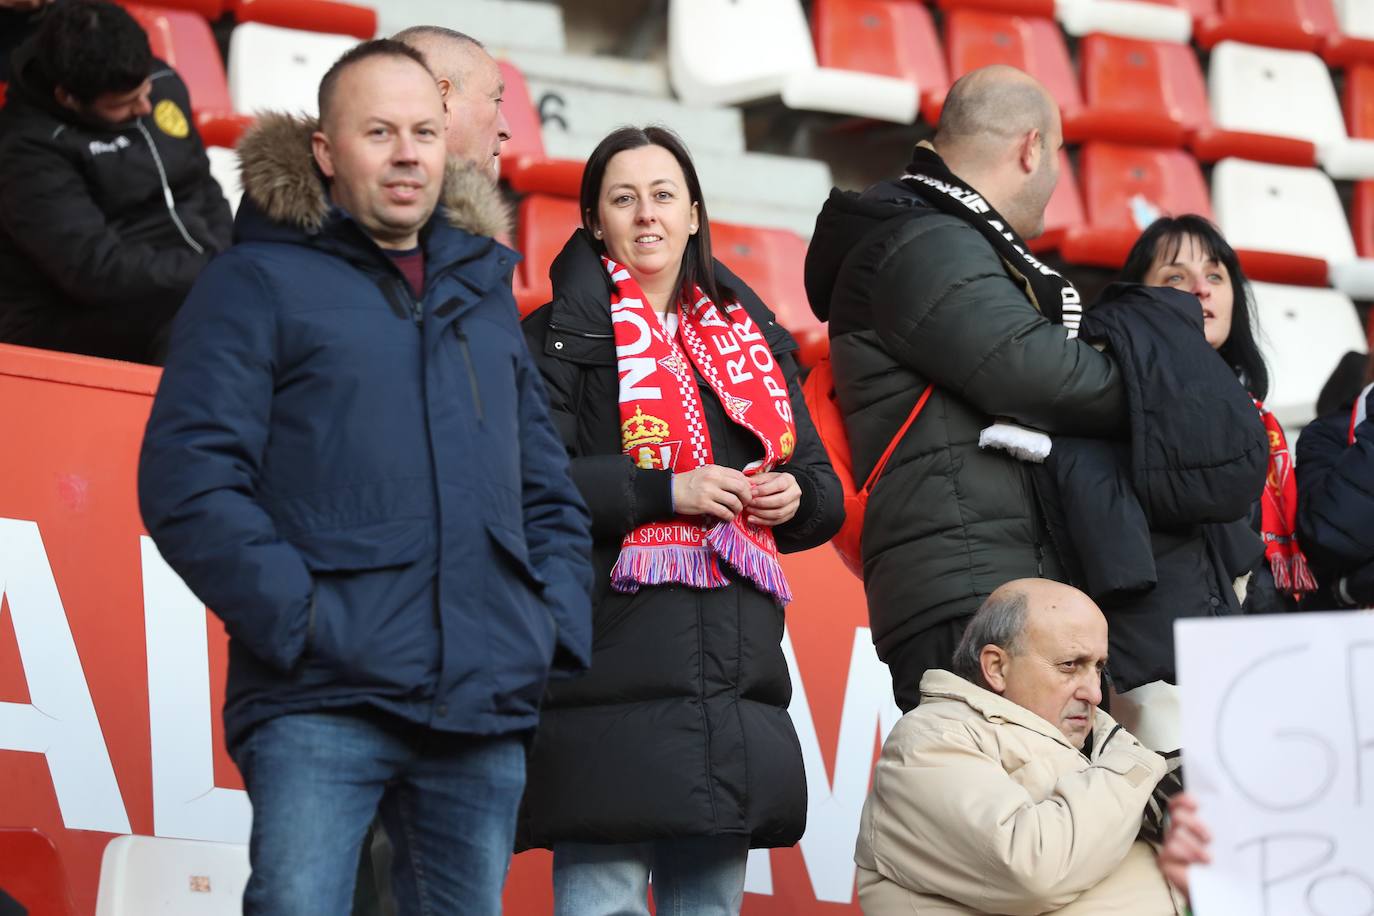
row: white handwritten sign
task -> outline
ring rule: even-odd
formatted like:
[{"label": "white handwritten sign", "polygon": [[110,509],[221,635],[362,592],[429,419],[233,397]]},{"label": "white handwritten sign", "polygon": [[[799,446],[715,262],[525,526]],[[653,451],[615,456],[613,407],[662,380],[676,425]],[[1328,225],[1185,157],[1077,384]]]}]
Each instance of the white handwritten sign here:
[{"label": "white handwritten sign", "polygon": [[1189,877],[1196,916],[1374,916],[1374,614],[1335,613],[1183,620],[1176,624],[1177,666],[1183,706],[1184,777],[1213,836],[1211,867],[1195,867]]}]

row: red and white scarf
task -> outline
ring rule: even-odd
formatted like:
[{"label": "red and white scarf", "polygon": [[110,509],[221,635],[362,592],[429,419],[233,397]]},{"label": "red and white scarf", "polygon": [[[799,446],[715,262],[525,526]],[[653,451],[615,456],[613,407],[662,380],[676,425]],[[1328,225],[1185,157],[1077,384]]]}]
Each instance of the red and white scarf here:
[{"label": "red and white scarf", "polygon": [[1255,400],[1266,429],[1270,452],[1269,471],[1262,496],[1261,517],[1261,532],[1265,550],[1277,588],[1296,597],[1316,589],[1316,582],[1296,538],[1297,492],[1292,460],[1282,427],[1260,401]]},{"label": "red and white scarf", "polygon": [[[712,462],[712,448],[693,367],[705,378],[731,420],[756,435],[764,448],[764,458],[743,469],[746,475],[766,472],[790,459],[796,446],[796,430],[786,381],[761,331],[738,302],[717,306],[697,287],[680,301],[677,334],[670,338],[629,270],[603,256],[602,260],[613,282],[611,313],[617,355],[623,452],[638,466],[684,473]],[[729,583],[718,562],[722,560],[765,592],[786,603],[792,594],[779,562],[772,529],[746,523],[740,515],[727,522],[703,517],[676,516],[670,521],[645,524],[627,534],[611,575],[613,588],[632,593],[641,586],[674,582],[697,588],[723,587]]]},{"label": "red and white scarf", "polygon": [[1367,419],[1366,415],[1368,398],[1374,389],[1374,383],[1363,388],[1352,407],[1350,424],[1348,428],[1347,445],[1354,445],[1356,437],[1356,428]]}]

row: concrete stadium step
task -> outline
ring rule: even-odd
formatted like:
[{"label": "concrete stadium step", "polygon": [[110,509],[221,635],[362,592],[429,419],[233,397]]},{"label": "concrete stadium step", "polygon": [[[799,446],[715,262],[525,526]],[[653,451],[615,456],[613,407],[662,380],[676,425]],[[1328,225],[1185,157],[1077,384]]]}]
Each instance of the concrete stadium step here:
[{"label": "concrete stadium step", "polygon": [[528,79],[570,86],[661,98],[672,98],[665,65],[657,63],[599,55],[558,54],[511,48],[503,56],[515,64]]},{"label": "concrete stadium step", "polygon": [[557,4],[527,0],[387,0],[377,4],[379,36],[390,36],[408,27],[418,25],[435,25],[453,29],[472,36],[484,44],[499,57],[506,49],[517,48],[539,51],[562,52],[565,48],[565,34],[562,10]]},{"label": "concrete stadium step", "polygon": [[[726,107],[700,107],[684,105],[669,99],[632,95],[619,91],[591,89],[529,77],[527,81],[531,98],[541,118],[544,140],[547,148],[552,139],[560,135],[601,138],[620,126],[658,124],[670,127],[683,137],[694,155],[705,152],[743,153],[745,149],[743,118],[739,109]],[[550,156],[565,155],[550,149]]]}]

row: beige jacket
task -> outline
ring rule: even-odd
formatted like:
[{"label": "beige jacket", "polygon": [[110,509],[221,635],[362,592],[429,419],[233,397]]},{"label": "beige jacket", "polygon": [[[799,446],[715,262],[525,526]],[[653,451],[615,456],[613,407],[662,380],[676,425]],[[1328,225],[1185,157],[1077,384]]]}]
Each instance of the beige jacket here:
[{"label": "beige jacket", "polygon": [[1091,759],[1070,744],[1054,726],[1028,710],[946,671],[932,670],[921,681],[922,703],[900,720],[884,744],[863,813],[856,853],[860,904],[866,916],[948,916],[1057,913],[1061,916],[1169,916],[1183,911],[1157,865],[1153,848],[1136,838],[1149,794],[1165,771],[1165,762],[1099,710],[1095,719]]}]

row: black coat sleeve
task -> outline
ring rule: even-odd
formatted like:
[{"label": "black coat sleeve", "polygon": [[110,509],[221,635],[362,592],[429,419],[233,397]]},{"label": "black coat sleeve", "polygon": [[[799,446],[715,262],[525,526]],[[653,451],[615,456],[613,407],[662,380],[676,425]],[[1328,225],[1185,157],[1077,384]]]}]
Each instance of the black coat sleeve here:
[{"label": "black coat sleeve", "polygon": [[529,316],[522,324],[531,354],[548,390],[550,416],[568,452],[571,476],[590,512],[592,537],[597,542],[618,541],[635,528],[648,522],[672,517],[671,471],[637,468],[625,454],[583,454],[579,439],[583,387],[592,368],[545,354],[545,340],[548,330],[550,306],[546,305]]},{"label": "black coat sleeve", "polygon": [[1348,444],[1349,408],[1308,424],[1299,438],[1296,450],[1296,467],[1298,494],[1297,529],[1302,548],[1321,574],[1348,573],[1374,560],[1374,417],[1356,427],[1354,444]]},{"label": "black coat sleeve", "polygon": [[1064,327],[1052,324],[1028,302],[1025,292],[1017,287],[994,250],[973,227],[953,217],[939,215],[913,220],[895,238],[892,249],[881,261],[873,294],[875,326],[885,349],[902,364],[990,415],[1004,417],[1049,433],[1105,438],[1120,437],[1127,429],[1126,394],[1119,369],[1111,358],[1080,339],[1068,339]]}]

